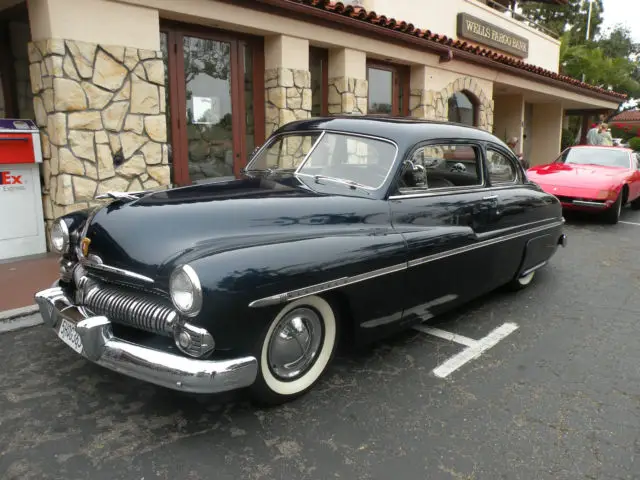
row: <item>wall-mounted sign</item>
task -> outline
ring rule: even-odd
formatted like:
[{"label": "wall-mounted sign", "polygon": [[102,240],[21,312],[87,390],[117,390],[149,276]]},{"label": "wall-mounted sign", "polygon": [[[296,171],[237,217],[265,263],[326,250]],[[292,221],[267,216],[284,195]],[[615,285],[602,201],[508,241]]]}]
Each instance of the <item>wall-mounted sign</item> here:
[{"label": "wall-mounted sign", "polygon": [[527,58],[529,50],[529,40],[466,13],[459,13],[457,19],[457,33],[458,37],[466,39],[498,49],[511,54],[520,58]]}]

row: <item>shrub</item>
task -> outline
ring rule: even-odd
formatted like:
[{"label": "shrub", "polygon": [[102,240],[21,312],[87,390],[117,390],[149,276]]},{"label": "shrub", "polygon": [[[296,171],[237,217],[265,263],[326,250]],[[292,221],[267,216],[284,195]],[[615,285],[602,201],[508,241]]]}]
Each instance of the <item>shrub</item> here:
[{"label": "shrub", "polygon": [[630,139],[629,142],[630,147],[635,151],[640,151],[640,137],[637,136]]}]

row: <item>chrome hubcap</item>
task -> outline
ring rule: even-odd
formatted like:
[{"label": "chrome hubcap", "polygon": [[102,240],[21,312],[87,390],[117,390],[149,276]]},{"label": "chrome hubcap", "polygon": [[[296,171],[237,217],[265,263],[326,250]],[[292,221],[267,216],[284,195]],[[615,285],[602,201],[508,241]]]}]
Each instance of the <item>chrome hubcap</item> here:
[{"label": "chrome hubcap", "polygon": [[319,316],[314,310],[307,308],[297,308],[288,313],[279,321],[274,330],[268,346],[267,359],[274,375],[284,380],[292,380],[302,375],[310,368],[317,356],[322,340],[322,322]]}]

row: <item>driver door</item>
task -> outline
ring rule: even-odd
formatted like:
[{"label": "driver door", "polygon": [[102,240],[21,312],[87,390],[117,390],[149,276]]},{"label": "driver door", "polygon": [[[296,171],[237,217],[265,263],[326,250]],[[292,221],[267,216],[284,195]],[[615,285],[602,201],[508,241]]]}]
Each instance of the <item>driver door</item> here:
[{"label": "driver door", "polygon": [[497,209],[497,198],[486,185],[482,145],[470,141],[447,140],[418,146],[411,157],[415,167],[409,166],[398,182],[397,187],[389,200],[393,228],[403,235],[407,245],[409,266],[406,278],[405,320],[424,320],[493,288],[490,273],[494,260],[483,246],[483,237],[490,235]]}]

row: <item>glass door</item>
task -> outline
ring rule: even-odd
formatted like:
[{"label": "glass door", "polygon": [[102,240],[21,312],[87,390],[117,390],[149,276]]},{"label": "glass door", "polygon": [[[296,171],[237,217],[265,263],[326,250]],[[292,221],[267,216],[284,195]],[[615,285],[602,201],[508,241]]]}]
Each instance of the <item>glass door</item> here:
[{"label": "glass door", "polygon": [[189,179],[193,182],[214,178],[234,176],[234,158],[240,154],[234,147],[233,103],[237,98],[233,91],[231,60],[232,45],[228,42],[184,36],[183,41],[183,54],[185,85],[187,164]]},{"label": "glass door", "polygon": [[263,83],[264,74],[261,41],[207,30],[195,30],[184,27],[165,27],[163,31],[163,46],[166,50],[166,60],[169,79],[168,102],[171,112],[170,128],[173,158],[173,182],[182,185],[235,178],[247,161],[247,156],[255,146],[264,141],[264,88],[259,88]]}]

